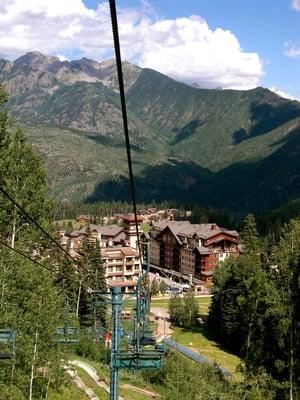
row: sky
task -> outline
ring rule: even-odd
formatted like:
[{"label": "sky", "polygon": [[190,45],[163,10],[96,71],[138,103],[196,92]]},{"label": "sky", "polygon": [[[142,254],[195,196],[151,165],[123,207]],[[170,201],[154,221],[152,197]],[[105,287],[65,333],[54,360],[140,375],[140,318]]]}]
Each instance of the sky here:
[{"label": "sky", "polygon": [[[285,97],[300,99],[299,69],[300,65],[300,0],[117,0],[118,14],[122,57],[142,67],[153,68],[175,79],[191,84],[195,82],[201,87],[214,88],[250,89],[259,86],[267,87]],[[0,0],[0,57],[12,60],[29,51],[38,51],[48,55],[55,55],[63,59],[75,59],[86,57],[100,61],[114,56],[108,2],[98,0]]]}]

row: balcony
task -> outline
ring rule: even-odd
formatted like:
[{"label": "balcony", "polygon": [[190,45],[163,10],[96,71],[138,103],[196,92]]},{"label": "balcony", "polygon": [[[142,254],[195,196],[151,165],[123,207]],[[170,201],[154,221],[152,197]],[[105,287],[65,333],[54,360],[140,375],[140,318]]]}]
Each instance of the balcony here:
[{"label": "balcony", "polygon": [[122,276],[124,275],[123,271],[119,271],[115,272],[107,272],[106,275],[107,277],[118,276]]},{"label": "balcony", "polygon": [[130,270],[125,270],[124,274],[125,276],[132,275],[136,272],[132,269]]}]

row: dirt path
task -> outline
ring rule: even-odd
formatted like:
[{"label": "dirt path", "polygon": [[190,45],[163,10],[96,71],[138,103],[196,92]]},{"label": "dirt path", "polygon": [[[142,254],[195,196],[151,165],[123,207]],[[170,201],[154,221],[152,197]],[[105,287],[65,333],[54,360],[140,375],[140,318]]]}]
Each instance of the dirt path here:
[{"label": "dirt path", "polygon": [[[73,360],[68,362],[70,363],[68,364],[82,368],[96,383],[99,387],[101,387],[105,389],[107,393],[110,393],[110,389],[108,384],[102,379],[99,376],[96,371],[92,366],[87,363],[80,360]],[[120,396],[119,397],[120,400],[124,400],[124,398]],[[96,400],[98,399],[97,395],[96,398],[90,400]]]},{"label": "dirt path", "polygon": [[83,390],[90,400],[100,400],[98,396],[95,394],[93,390],[86,386],[82,379],[71,369],[67,367],[66,366],[66,370],[68,374],[72,377],[73,381],[77,387]]},{"label": "dirt path", "polygon": [[130,384],[125,384],[120,387],[127,389],[126,388],[142,394],[146,396],[147,397],[154,398],[161,397],[158,394],[151,391],[136,387]]},{"label": "dirt path", "polygon": [[151,307],[151,312],[156,316],[157,326],[156,336],[158,341],[162,341],[165,337],[172,335],[173,331],[170,327],[169,315],[168,311],[164,308],[156,307]]},{"label": "dirt path", "polygon": [[[80,360],[73,360],[69,361],[69,365],[81,368],[95,381],[98,386],[104,388],[109,394],[110,390],[109,385],[100,378],[96,371],[92,366],[87,363]],[[90,400],[101,400],[95,394],[92,389],[88,388],[79,376],[70,368],[66,367],[68,374],[72,377],[75,384],[81,389],[85,391]],[[125,384],[120,387],[126,389],[129,389],[135,391],[138,393],[144,394],[145,397],[156,398],[160,396],[151,391],[136,387],[129,384]],[[124,400],[124,397],[119,396],[119,400]]]}]

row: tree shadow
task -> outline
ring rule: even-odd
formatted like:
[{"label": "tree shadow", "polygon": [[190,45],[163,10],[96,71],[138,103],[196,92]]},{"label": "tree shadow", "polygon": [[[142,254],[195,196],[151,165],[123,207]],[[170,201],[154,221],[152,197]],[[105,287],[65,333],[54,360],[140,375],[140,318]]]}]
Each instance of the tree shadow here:
[{"label": "tree shadow", "polygon": [[[190,161],[180,161],[170,157],[166,163],[145,168],[141,175],[135,177],[134,181],[137,197],[137,201],[141,202],[150,203],[154,198],[157,202],[166,200],[175,201],[179,200],[184,202],[188,202],[192,199],[196,199],[198,191],[196,185],[206,182],[212,174],[210,171]],[[93,194],[87,198],[86,202],[93,202],[101,200],[113,200],[131,201],[131,195],[129,181],[127,177],[120,176],[116,179],[100,183]]]},{"label": "tree shadow", "polygon": [[194,134],[197,129],[198,128],[203,125],[203,123],[200,119],[196,119],[191,121],[182,128],[180,130],[174,129],[173,131],[177,132],[175,137],[172,143],[174,145],[186,139]]},{"label": "tree shadow", "polygon": [[234,144],[238,144],[247,139],[265,134],[277,128],[295,118],[300,117],[300,106],[298,102],[294,101],[288,101],[285,99],[278,99],[278,101],[272,105],[267,103],[263,104],[252,102],[250,107],[251,119],[251,127],[248,131],[242,127],[233,133],[233,138]]},{"label": "tree shadow", "polygon": [[[113,148],[120,148],[124,149],[124,141],[123,137],[118,137],[114,134],[108,134],[104,135],[92,133],[88,133],[84,136],[91,140],[95,142],[105,146],[109,146]],[[143,153],[145,151],[137,144],[133,143],[132,139],[130,144],[131,150],[139,153]]]},{"label": "tree shadow", "polygon": [[[215,347],[216,347],[221,350],[237,356],[239,356],[240,355],[236,353],[230,348],[221,342],[221,340],[220,336],[218,336],[214,330],[210,328],[207,324],[202,325],[204,326],[195,327],[189,328],[191,329],[186,329],[182,328],[182,332],[186,333],[199,334],[203,335],[204,338],[215,343]],[[201,349],[199,349],[199,350],[201,354]]]},{"label": "tree shadow", "polygon": [[[250,162],[236,163],[218,172],[214,173],[190,161],[170,158],[163,164],[146,167],[141,174],[135,177],[135,186],[138,202],[150,203],[154,200],[159,202],[166,201],[173,201],[183,203],[195,203],[220,209],[227,209],[234,213],[241,215],[250,211],[259,212],[276,207],[290,200],[300,197],[300,127],[295,129],[287,136],[274,144],[282,146],[264,159],[256,162]],[[130,187],[128,178],[123,176],[99,183],[93,194],[86,199],[87,203],[102,200],[114,200],[131,201]]]}]

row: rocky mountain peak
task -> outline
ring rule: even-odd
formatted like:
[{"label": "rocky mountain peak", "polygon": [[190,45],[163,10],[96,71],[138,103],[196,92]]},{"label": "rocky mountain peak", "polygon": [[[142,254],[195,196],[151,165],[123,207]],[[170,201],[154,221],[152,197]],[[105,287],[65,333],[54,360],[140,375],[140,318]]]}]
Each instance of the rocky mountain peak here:
[{"label": "rocky mountain peak", "polygon": [[58,57],[52,56],[46,56],[41,53],[37,51],[33,51],[21,56],[14,61],[14,65],[20,66],[25,65],[31,66],[32,68],[41,69],[49,71],[50,70],[52,65],[55,64],[61,63]]},{"label": "rocky mountain peak", "polygon": [[[21,56],[14,61],[13,66],[19,68],[26,66],[35,70],[42,70],[54,75],[55,78],[62,83],[67,85],[71,85],[77,82],[101,82],[105,85],[117,90],[117,73],[114,59],[110,59],[100,62],[84,57],[78,60],[68,61],[61,61],[57,56],[47,56],[37,51],[33,51]],[[136,80],[141,72],[140,68],[126,61],[123,64],[125,86],[127,90]],[[0,69],[4,70],[4,66]]]}]

